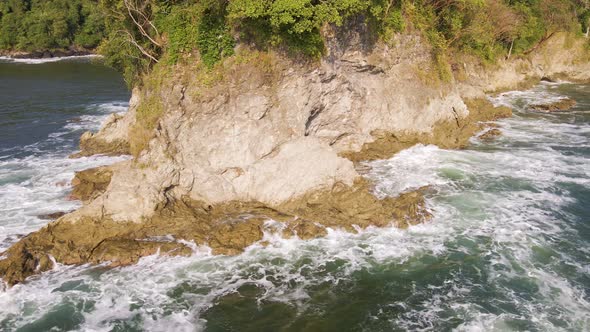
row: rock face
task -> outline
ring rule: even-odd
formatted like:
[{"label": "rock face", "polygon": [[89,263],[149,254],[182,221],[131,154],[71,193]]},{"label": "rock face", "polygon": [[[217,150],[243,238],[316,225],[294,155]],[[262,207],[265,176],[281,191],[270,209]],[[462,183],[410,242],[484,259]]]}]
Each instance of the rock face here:
[{"label": "rock face", "polygon": [[97,154],[113,155],[124,155],[130,153],[129,135],[130,129],[136,122],[135,111],[140,101],[138,97],[139,93],[135,90],[130,101],[130,107],[128,112],[124,115],[116,114],[112,114],[106,119],[98,133],[85,132],[80,139],[80,151],[70,157],[74,158],[89,156]]},{"label": "rock face", "polygon": [[73,190],[70,196],[71,198],[87,202],[96,198],[106,191],[107,188],[111,181],[112,176],[112,172],[109,167],[99,167],[78,172],[77,171],[74,178],[72,181]]},{"label": "rock face", "polygon": [[[0,273],[9,284],[21,282],[28,276],[51,268],[53,259],[63,264],[100,263],[110,261],[113,266],[133,263],[143,256],[158,252],[185,255],[191,252],[186,241],[209,246],[218,254],[237,254],[249,245],[261,240],[265,231],[274,231],[284,235],[311,238],[326,234],[326,227],[353,230],[370,226],[383,227],[393,225],[403,227],[429,219],[424,202],[424,188],[395,198],[376,199],[355,166],[355,162],[389,157],[398,151],[418,143],[436,144],[447,149],[464,147],[471,136],[482,129],[478,123],[512,115],[510,109],[493,107],[485,98],[484,92],[499,85],[496,74],[473,68],[462,82],[441,82],[433,68],[428,46],[417,36],[397,36],[395,48],[384,45],[366,45],[363,25],[351,29],[327,34],[329,54],[319,63],[298,62],[271,52],[261,53],[243,48],[211,72],[204,72],[191,64],[174,67],[175,71],[145,81],[159,83],[134,90],[128,114],[110,117],[98,134],[85,134],[81,141],[81,155],[127,153],[130,146],[139,146],[136,128],[149,119],[155,123],[146,146],[135,159],[77,175],[76,196],[86,201],[84,206],[24,238],[7,251],[0,262]],[[515,74],[501,82],[519,83],[524,77]],[[508,65],[515,73],[517,66]],[[568,66],[553,66],[560,70]]]},{"label": "rock face", "polygon": [[531,105],[530,108],[532,111],[545,113],[560,112],[568,111],[569,110],[577,105],[577,103],[575,100],[568,98],[564,98],[557,101],[551,103],[545,104],[541,104]]}]

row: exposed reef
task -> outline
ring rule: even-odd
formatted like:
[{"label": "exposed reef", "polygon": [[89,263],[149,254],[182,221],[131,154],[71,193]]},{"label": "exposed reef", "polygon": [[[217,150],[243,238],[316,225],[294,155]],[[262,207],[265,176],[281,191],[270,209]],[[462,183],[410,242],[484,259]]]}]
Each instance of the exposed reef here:
[{"label": "exposed reef", "polygon": [[262,240],[265,231],[278,232],[286,237],[298,236],[304,240],[324,236],[329,228],[353,231],[371,226],[381,227],[392,226],[404,227],[430,219],[430,213],[426,210],[423,193],[426,188],[392,198],[378,199],[369,191],[368,183],[362,180],[351,186],[336,184],[331,190],[313,192],[273,209],[257,202],[229,202],[211,205],[185,197],[168,205],[162,205],[154,215],[140,222],[120,222],[107,218],[96,218],[84,217],[74,220],[63,218],[22,239],[4,254],[8,257],[0,262],[0,272],[9,286],[21,282],[31,275],[51,269],[55,260],[63,264],[106,263],[113,267],[135,263],[139,258],[157,253],[169,255],[191,255],[193,245],[207,245],[217,254],[233,255],[242,252],[247,246]]}]

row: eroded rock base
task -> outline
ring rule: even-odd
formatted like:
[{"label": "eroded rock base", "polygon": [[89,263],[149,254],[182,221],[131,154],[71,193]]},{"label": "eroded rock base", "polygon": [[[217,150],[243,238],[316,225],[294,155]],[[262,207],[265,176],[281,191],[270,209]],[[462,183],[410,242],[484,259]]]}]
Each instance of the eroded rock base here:
[{"label": "eroded rock base", "polygon": [[100,219],[84,218],[73,222],[63,218],[25,237],[3,254],[4,259],[0,261],[0,274],[9,285],[21,283],[29,276],[52,269],[54,260],[65,265],[109,263],[113,267],[136,263],[142,257],[158,253],[169,255],[190,255],[192,250],[185,241],[193,242],[197,245],[207,245],[212,248],[214,254],[234,255],[239,253],[252,244],[262,240],[265,231],[273,231],[271,220],[281,223],[281,227],[273,229],[286,237],[298,236],[303,239],[311,239],[326,235],[328,227],[353,231],[371,226],[382,227],[392,226],[405,227],[428,220],[431,216],[426,209],[424,199],[424,189],[404,194],[394,198],[377,199],[371,192],[367,180],[359,180],[352,186],[337,184],[330,190],[314,192],[272,209],[257,202],[231,202],[213,206],[188,199],[165,203],[155,216],[141,223],[125,222],[115,222],[107,217]]},{"label": "eroded rock base", "polygon": [[467,99],[465,102],[469,110],[469,116],[461,118],[457,115],[454,120],[449,120],[437,123],[434,127],[431,133],[395,133],[384,131],[376,131],[372,133],[375,141],[365,144],[360,152],[346,152],[341,155],[355,162],[371,160],[386,159],[403,150],[418,144],[429,144],[436,145],[442,148],[451,149],[464,148],[468,146],[470,138],[479,131],[487,127],[486,121],[492,121],[512,116],[512,109],[503,106],[495,107],[486,99]]}]

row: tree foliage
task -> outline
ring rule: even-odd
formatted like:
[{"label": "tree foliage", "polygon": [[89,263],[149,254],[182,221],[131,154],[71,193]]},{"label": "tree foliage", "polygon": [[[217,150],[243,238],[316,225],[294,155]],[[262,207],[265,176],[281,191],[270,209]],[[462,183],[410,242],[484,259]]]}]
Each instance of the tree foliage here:
[{"label": "tree foliage", "polygon": [[327,25],[340,26],[349,18],[364,19],[377,37],[387,40],[404,30],[423,34],[431,44],[435,61],[441,64],[447,62],[449,50],[471,53],[486,61],[495,61],[498,57],[530,52],[558,31],[587,32],[590,25],[590,0],[585,0],[3,0],[0,4],[0,48],[30,50],[77,46],[91,48],[100,43],[99,51],[105,55],[107,63],[122,71],[129,83],[160,61],[169,65],[198,54],[205,65],[210,67],[232,53],[237,42],[246,43],[262,49],[275,48],[316,58],[324,55],[325,49],[322,32]]},{"label": "tree foliage", "polygon": [[36,50],[63,49],[74,47],[90,49],[96,47],[104,36],[104,18],[100,12],[96,10],[98,0],[3,0],[0,4],[0,49],[31,51]]}]

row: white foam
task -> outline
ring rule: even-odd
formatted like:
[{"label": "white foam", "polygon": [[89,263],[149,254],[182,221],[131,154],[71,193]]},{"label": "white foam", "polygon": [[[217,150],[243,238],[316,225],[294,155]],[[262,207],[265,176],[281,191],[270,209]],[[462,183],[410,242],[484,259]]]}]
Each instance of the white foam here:
[{"label": "white foam", "polygon": [[96,156],[73,159],[67,157],[72,151],[61,146],[66,143],[62,137],[67,134],[85,130],[97,130],[101,121],[111,113],[124,111],[127,107],[126,103],[89,104],[87,110],[90,114],[82,116],[82,120],[68,124],[60,131],[49,136],[46,141],[19,148],[18,150],[30,152],[28,157],[12,157],[8,155],[0,160],[0,251],[5,249],[21,236],[36,230],[48,222],[38,216],[58,212],[67,212],[80,207],[80,202],[68,200],[67,196],[71,190],[71,181],[76,171],[113,163],[128,159],[128,157],[116,157]]},{"label": "white foam", "polygon": [[84,115],[77,118],[71,120],[64,128],[70,131],[86,130],[95,131],[99,130],[102,124],[110,114],[115,113],[122,113],[128,110],[128,103],[106,103],[102,104],[89,105],[88,109],[94,114],[92,115]]}]

